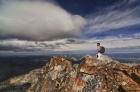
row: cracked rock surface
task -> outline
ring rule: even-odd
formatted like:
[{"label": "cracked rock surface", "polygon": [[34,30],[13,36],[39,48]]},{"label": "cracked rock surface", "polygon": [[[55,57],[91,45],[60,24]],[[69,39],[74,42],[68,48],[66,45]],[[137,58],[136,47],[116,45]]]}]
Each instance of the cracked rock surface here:
[{"label": "cracked rock surface", "polygon": [[85,55],[80,59],[81,63],[72,65],[71,62],[62,57],[52,57],[50,61],[40,69],[37,69],[33,70],[27,74],[15,77],[8,80],[0,83],[0,92],[140,92],[140,64],[136,64],[138,65],[132,67],[126,66],[126,65],[119,62],[113,60],[109,57],[104,55],[103,60],[104,58],[104,62],[101,64],[99,64],[97,59],[96,56]]}]

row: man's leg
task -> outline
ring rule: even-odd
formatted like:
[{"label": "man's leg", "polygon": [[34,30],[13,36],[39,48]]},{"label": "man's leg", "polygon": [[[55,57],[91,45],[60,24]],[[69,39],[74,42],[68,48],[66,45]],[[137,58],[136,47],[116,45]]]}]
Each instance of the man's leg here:
[{"label": "man's leg", "polygon": [[104,57],[103,59],[104,55],[102,53],[101,55],[101,60],[103,64],[105,64]]},{"label": "man's leg", "polygon": [[101,60],[101,53],[98,53],[98,59],[100,65],[102,61]]},{"label": "man's leg", "polygon": [[103,65],[104,62],[103,61],[103,56],[100,52],[100,61]]}]

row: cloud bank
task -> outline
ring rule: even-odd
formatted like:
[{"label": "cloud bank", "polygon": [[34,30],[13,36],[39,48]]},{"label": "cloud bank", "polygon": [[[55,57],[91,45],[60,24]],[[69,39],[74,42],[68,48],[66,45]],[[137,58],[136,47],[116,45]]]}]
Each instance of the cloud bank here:
[{"label": "cloud bank", "polygon": [[0,51],[20,52],[34,52],[38,51],[51,52],[58,52],[69,51],[73,52],[80,53],[80,51],[84,51],[85,54],[87,50],[94,53],[97,48],[96,45],[97,42],[100,42],[101,44],[101,46],[105,46],[106,50],[106,53],[111,52],[111,53],[122,52],[140,52],[139,46],[140,47],[139,39],[130,37],[120,37],[119,35],[117,36],[111,36],[105,37],[101,39],[94,38],[85,40],[75,39],[64,39],[49,41],[39,41],[36,43],[33,41],[26,41],[14,39],[10,40],[4,40],[0,41]]},{"label": "cloud bank", "polygon": [[82,17],[78,15],[73,15],[69,13],[63,9],[58,5],[51,2],[51,0],[48,0],[47,2],[43,0],[28,0],[22,1],[24,0],[17,0],[11,1],[6,0],[7,1],[3,2],[4,0],[2,0],[2,5],[0,5],[0,39],[15,39],[33,41],[45,41],[59,39],[68,38],[72,38],[72,37],[76,38],[80,37],[81,34],[80,29],[83,28],[86,23],[86,20]]},{"label": "cloud bank", "polygon": [[59,50],[63,51],[65,47],[66,48],[68,49],[70,47],[68,46],[72,44],[77,45],[75,44],[79,45],[87,42],[82,40],[76,39],[63,39],[51,41],[45,41],[41,42],[43,41],[38,41],[37,43],[33,41],[26,41],[14,39],[10,39],[12,40],[1,40],[0,43],[0,51],[6,51],[21,52],[27,52],[42,51],[48,51],[48,50],[50,51]]}]

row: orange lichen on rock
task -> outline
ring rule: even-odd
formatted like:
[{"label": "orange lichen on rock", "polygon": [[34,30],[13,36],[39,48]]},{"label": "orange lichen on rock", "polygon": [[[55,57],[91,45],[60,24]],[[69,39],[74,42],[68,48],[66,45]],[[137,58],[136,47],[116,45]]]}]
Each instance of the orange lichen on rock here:
[{"label": "orange lichen on rock", "polygon": [[85,82],[79,75],[76,82],[76,86],[84,86],[86,84],[86,80]]},{"label": "orange lichen on rock", "polygon": [[52,58],[50,61],[49,67],[53,67],[58,65],[62,65],[66,67],[68,70],[69,73],[72,69],[72,67],[69,61],[61,57],[54,57],[56,58]]}]

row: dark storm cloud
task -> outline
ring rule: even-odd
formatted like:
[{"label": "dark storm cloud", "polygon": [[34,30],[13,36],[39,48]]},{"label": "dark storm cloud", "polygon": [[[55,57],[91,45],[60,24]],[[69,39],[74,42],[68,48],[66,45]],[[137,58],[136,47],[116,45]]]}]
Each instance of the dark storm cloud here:
[{"label": "dark storm cloud", "polygon": [[11,51],[19,49],[22,49],[17,47],[11,46],[4,46],[0,45],[0,51]]},{"label": "dark storm cloud", "polygon": [[38,44],[37,44],[32,41],[28,42],[30,41],[26,41],[14,40],[2,40],[4,41],[0,41],[0,51],[6,51],[21,52],[26,52],[41,51],[52,50],[56,49],[60,49],[61,45],[52,44],[50,43],[51,44],[47,43],[49,44],[43,43],[38,42],[40,43]]},{"label": "dark storm cloud", "polygon": [[67,39],[67,44],[79,44],[88,43],[88,42],[84,40],[74,39]]},{"label": "dark storm cloud", "polygon": [[48,43],[44,43],[42,42],[38,44],[38,46],[43,47],[49,47],[54,49],[54,48],[58,49],[62,46],[63,46],[67,45],[65,43],[57,42],[53,44]]},{"label": "dark storm cloud", "polygon": [[49,47],[53,46],[51,47],[58,47],[56,46],[60,47],[62,46],[65,47],[69,47],[69,45],[74,44],[80,44],[89,43],[87,41],[78,39],[63,39],[60,41],[51,41],[43,42],[39,43],[39,46],[45,46],[46,47],[51,46]]},{"label": "dark storm cloud", "polygon": [[30,48],[25,47],[27,48],[15,46],[8,45],[6,46],[0,45],[0,51],[6,51],[19,52],[23,52],[21,51],[25,52],[29,52],[40,51],[42,49],[32,48],[34,47]]},{"label": "dark storm cloud", "polygon": [[42,41],[44,42],[40,41],[36,42],[32,41],[26,41],[14,39],[12,40],[0,40],[0,51],[7,51],[20,52],[24,51],[26,52],[41,51],[52,50],[57,49],[55,50],[62,49],[61,47],[69,47],[69,45],[74,44],[82,44],[87,43],[86,41],[77,39],[64,39],[53,41]]},{"label": "dark storm cloud", "polygon": [[69,42],[75,43],[76,41],[73,39],[68,39]]}]

